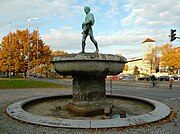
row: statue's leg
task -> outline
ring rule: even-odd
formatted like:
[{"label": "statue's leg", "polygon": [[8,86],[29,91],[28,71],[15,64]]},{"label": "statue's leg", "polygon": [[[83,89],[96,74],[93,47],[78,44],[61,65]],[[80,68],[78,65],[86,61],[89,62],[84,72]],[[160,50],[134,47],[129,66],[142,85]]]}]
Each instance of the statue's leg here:
[{"label": "statue's leg", "polygon": [[82,51],[79,53],[85,53],[85,51],[86,41],[85,43],[87,36],[88,35],[83,32],[82,39]]},{"label": "statue's leg", "polygon": [[89,32],[90,40],[92,41],[96,48],[96,51],[93,53],[98,53],[99,52],[98,45],[97,41],[94,39],[92,28],[90,28]]}]

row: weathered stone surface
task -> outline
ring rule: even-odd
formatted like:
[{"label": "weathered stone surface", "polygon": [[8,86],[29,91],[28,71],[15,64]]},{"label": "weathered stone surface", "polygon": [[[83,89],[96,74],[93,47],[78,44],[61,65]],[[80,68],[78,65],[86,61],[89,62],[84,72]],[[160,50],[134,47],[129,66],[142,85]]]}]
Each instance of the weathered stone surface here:
[{"label": "weathered stone surface", "polygon": [[[117,95],[113,94],[115,95],[109,95],[107,96],[120,97],[138,100],[146,102],[145,103],[153,105],[155,108],[154,110],[145,114],[140,115],[131,117],[124,118],[120,118],[100,120],[75,120],[59,118],[54,118],[41,116],[29,113],[23,110],[23,106],[27,103],[38,100],[48,98],[53,96],[46,96],[32,98],[20,101],[15,103],[8,106],[6,110],[9,115],[16,119],[27,122],[41,125],[57,127],[72,128],[105,128],[120,127],[136,125],[141,125],[147,123],[154,122],[166,117],[170,114],[170,108],[164,104],[161,103],[156,101],[145,98],[132,96],[122,95]],[[62,97],[67,95],[61,95]],[[57,97],[58,96],[54,96],[55,97]]]},{"label": "weathered stone surface", "polygon": [[105,90],[106,92],[105,85],[105,80],[104,76],[99,77],[95,76],[90,76],[86,75],[88,76],[73,76],[73,101],[83,101],[98,100],[105,99]]},{"label": "weathered stone surface", "polygon": [[111,108],[113,106],[104,99],[100,100],[90,101],[83,101],[75,102],[73,101],[69,102],[69,103],[66,108],[68,108],[66,109],[77,115],[86,117],[87,116],[91,116],[101,114],[105,113],[104,112],[104,108],[107,107]]},{"label": "weathered stone surface", "polygon": [[64,75],[84,75],[86,76],[87,74],[92,75],[114,75],[118,74],[123,71],[124,65],[127,61],[123,56],[119,56],[107,54],[98,54],[86,53],[84,54],[67,54],[53,57],[51,61],[52,64],[54,65],[55,69],[59,74]]},{"label": "weathered stone surface", "polygon": [[67,109],[72,112],[80,115],[84,116],[103,113],[104,108],[108,106],[110,109],[111,107],[112,106],[105,101],[106,95],[105,79],[106,75],[114,75],[118,74],[123,71],[124,66],[127,61],[124,57],[115,55],[105,54],[83,53],[81,54],[67,54],[53,57],[51,61],[53,64],[57,73],[61,75],[72,75],[73,79],[73,98],[71,102],[67,105]]}]

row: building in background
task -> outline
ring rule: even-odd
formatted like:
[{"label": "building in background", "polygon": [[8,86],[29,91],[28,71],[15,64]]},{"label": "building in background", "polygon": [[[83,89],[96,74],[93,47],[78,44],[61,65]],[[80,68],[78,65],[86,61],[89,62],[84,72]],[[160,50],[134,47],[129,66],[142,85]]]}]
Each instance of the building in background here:
[{"label": "building in background", "polygon": [[152,62],[150,63],[146,58],[147,55],[152,53],[152,51],[156,46],[156,42],[153,40],[149,38],[148,38],[142,42],[141,47],[142,53],[142,57],[140,58],[135,58],[129,59],[127,64],[128,68],[128,71],[126,71],[123,73],[132,74],[134,73],[134,69],[136,65],[138,68],[139,74],[144,74],[151,75],[152,72],[156,72],[156,70],[152,70]]},{"label": "building in background", "polygon": [[142,50],[142,59],[145,60],[146,60],[146,55],[151,53],[152,51],[156,46],[155,41],[149,38],[148,38],[144,41],[143,41],[141,46]]}]

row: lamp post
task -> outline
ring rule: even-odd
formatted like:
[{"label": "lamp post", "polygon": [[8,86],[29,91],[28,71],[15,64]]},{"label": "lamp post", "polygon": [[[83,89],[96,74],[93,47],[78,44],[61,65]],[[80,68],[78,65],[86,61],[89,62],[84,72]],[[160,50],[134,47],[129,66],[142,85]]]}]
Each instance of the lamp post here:
[{"label": "lamp post", "polygon": [[29,40],[30,36],[30,21],[33,19],[40,19],[36,17],[37,18],[32,18],[28,17],[28,82],[30,82],[29,75],[30,77],[29,73],[30,69],[30,38]]},{"label": "lamp post", "polygon": [[11,81],[11,23],[9,23],[9,81]]},{"label": "lamp post", "polygon": [[38,30],[38,26],[37,28],[37,48],[36,57],[37,55],[36,59],[37,57],[36,62],[36,69],[35,67],[37,75],[38,75],[38,44],[39,46],[38,41],[39,34]]}]

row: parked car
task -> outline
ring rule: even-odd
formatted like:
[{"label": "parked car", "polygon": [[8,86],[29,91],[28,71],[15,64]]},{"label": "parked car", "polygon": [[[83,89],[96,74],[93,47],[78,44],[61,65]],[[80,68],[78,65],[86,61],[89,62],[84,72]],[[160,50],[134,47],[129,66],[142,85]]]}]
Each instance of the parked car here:
[{"label": "parked car", "polygon": [[132,76],[125,76],[121,79],[124,80],[133,80],[136,79]]},{"label": "parked car", "polygon": [[122,78],[116,75],[114,75],[110,78],[113,80],[122,80]]},{"label": "parked car", "polygon": [[150,79],[150,77],[141,77],[137,79],[140,80],[144,80],[149,81]]},{"label": "parked car", "polygon": [[40,73],[38,73],[37,76],[38,78],[42,78],[42,74]]},{"label": "parked car", "polygon": [[172,76],[174,80],[180,80],[180,77],[175,75],[173,76]]},{"label": "parked car", "polygon": [[161,81],[169,81],[169,76],[162,76],[158,77],[158,80]]},{"label": "parked car", "polygon": [[121,77],[117,75],[112,75],[114,76],[109,76],[105,79],[108,80],[122,80],[122,77]]}]

